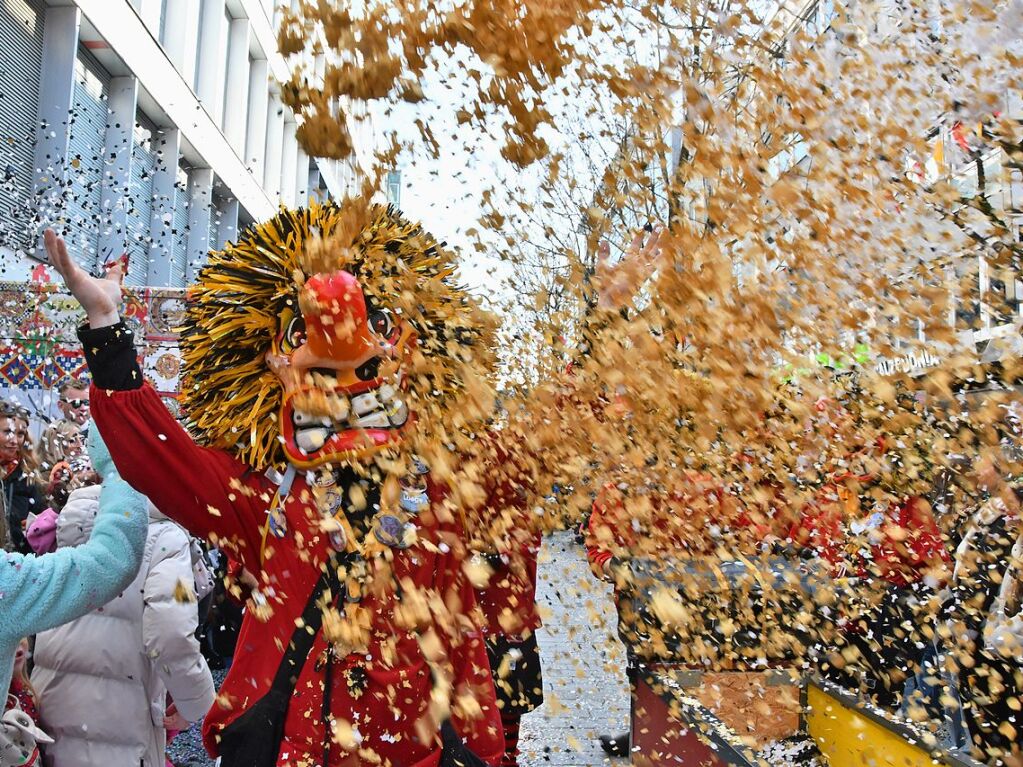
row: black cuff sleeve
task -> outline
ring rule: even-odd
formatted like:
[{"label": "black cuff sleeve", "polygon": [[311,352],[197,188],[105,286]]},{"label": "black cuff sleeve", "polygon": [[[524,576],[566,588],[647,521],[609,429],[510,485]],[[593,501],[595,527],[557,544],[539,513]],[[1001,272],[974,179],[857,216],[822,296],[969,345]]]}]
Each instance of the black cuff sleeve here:
[{"label": "black cuff sleeve", "polygon": [[141,388],[144,379],[138,363],[133,334],[122,320],[115,325],[94,329],[86,325],[79,327],[77,334],[82,344],[87,364],[95,385],[103,389],[124,391]]}]

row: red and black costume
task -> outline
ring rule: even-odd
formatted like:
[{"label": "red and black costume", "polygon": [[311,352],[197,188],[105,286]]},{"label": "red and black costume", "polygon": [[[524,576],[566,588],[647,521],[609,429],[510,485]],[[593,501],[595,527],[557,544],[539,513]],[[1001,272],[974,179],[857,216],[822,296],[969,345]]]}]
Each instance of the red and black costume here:
[{"label": "red and black costume", "polygon": [[[93,378],[93,416],[123,477],[194,534],[208,538],[260,579],[261,591],[271,609],[265,623],[249,612],[242,626],[235,661],[204,724],[204,741],[210,753],[218,754],[221,737],[250,705],[267,692],[300,615],[332,552],[303,477],[297,477],[283,507],[290,534],[270,541],[262,557],[261,529],[277,489],[265,476],[253,472],[226,452],[198,447],[170,414],[153,389],[142,380],[130,331],[123,324],[79,331]],[[369,652],[332,660],[322,634],[316,637],[309,659],[300,670],[287,711],[277,765],[361,764],[357,754],[332,741],[331,727],[343,722],[355,731],[360,749],[371,749],[383,764],[422,767],[440,764],[440,738],[419,739],[414,728],[429,703],[432,686],[430,670],[411,629],[399,627],[395,614],[403,599],[400,590],[380,595],[368,594],[365,600],[373,621]],[[443,523],[427,510],[418,516],[418,543],[406,549],[389,549],[394,583],[429,589],[459,606],[455,614],[468,614],[474,602],[473,590],[462,573],[463,534],[457,525]],[[483,716],[465,719],[454,711],[454,726],[477,755],[496,765],[503,750],[488,662],[481,637],[467,624],[444,632],[454,685],[478,701]],[[444,502],[445,490],[429,482],[428,493],[432,506]]]},{"label": "red and black costume", "polygon": [[486,540],[481,541],[475,554],[476,564],[484,566],[490,573],[485,585],[477,586],[476,597],[483,616],[482,626],[495,685],[505,741],[505,753],[501,763],[502,767],[517,767],[519,753],[519,729],[522,715],[539,707],[543,701],[543,685],[539,652],[535,631],[542,625],[536,604],[537,560],[541,545],[541,534],[538,526],[528,524],[534,517],[527,514],[526,506],[534,488],[533,472],[520,460],[516,461],[502,448],[501,433],[492,432],[480,443],[488,465],[503,466],[502,479],[489,491],[480,513],[480,524],[487,529]]}]

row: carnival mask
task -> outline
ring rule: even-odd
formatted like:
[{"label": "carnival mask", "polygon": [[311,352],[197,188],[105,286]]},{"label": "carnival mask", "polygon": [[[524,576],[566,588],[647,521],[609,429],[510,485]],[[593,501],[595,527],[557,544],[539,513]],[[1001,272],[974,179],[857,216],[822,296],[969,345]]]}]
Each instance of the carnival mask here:
[{"label": "carnival mask", "polygon": [[212,254],[189,290],[181,336],[184,370],[181,401],[189,430],[200,443],[227,450],[255,469],[292,465],[308,468],[360,458],[400,442],[419,415],[421,428],[450,422],[445,409],[455,406],[461,417],[468,409],[456,403],[467,379],[492,369],[493,322],[454,280],[454,254],[394,208],[351,201],[348,207],[314,204],[302,210],[282,210],[274,218],[245,230],[236,242]]},{"label": "carnival mask", "polygon": [[279,420],[284,451],[290,463],[305,469],[334,460],[356,457],[399,442],[403,430],[414,420],[407,404],[406,357],[417,341],[411,325],[388,309],[372,307],[357,278],[347,271],[339,270],[329,274],[317,274],[307,280],[298,293],[297,306],[285,310],[267,363],[279,379],[284,391]]}]

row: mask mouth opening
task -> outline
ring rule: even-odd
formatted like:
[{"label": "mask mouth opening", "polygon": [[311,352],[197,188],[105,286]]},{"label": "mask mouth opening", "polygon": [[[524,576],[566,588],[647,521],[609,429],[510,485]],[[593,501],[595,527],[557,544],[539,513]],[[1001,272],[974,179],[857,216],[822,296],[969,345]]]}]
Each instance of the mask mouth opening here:
[{"label": "mask mouth opening", "polygon": [[374,388],[351,394],[330,387],[330,382],[337,380],[323,371],[311,372],[316,387],[296,393],[285,404],[285,415],[291,436],[291,441],[304,455],[312,455],[321,450],[337,435],[354,435],[371,430],[398,431],[408,424],[411,414],[402,388],[403,378],[400,374],[390,379],[386,379]]}]

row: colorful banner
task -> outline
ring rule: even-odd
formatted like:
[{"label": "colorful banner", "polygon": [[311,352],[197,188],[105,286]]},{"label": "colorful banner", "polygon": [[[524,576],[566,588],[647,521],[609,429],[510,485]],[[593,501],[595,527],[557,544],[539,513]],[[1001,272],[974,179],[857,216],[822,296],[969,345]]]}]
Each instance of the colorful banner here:
[{"label": "colorful banner", "polygon": [[[76,377],[88,380],[88,373],[75,331],[83,318],[78,302],[60,285],[53,285],[45,268],[37,267],[28,283],[0,282],[0,389],[27,392],[52,390],[69,378]],[[184,291],[179,289],[146,289],[126,289],[123,318],[134,332],[142,366],[147,379],[163,397],[175,400],[179,392],[180,357],[176,331],[184,312]],[[167,402],[175,410],[176,403]]]}]

